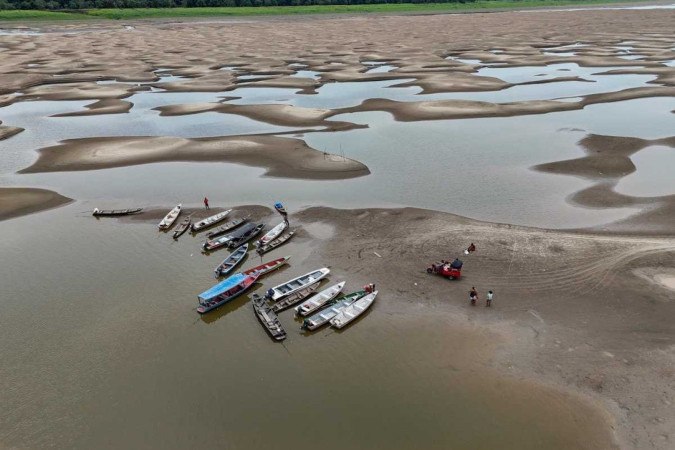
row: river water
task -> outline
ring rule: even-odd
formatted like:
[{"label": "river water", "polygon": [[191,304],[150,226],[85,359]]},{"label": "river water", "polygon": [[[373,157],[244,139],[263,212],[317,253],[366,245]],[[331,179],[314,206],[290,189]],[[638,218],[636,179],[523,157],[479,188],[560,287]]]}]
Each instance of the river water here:
[{"label": "river water", "polygon": [[[293,210],[314,204],[339,207],[418,206],[494,221],[549,227],[591,226],[627,216],[635,209],[593,210],[571,206],[564,199],[591,183],[577,178],[536,173],[530,166],[584,155],[575,143],[589,133],[657,138],[671,134],[675,99],[655,98],[591,106],[578,111],[519,117],[408,123],[397,123],[386,113],[358,113],[334,118],[369,124],[369,128],[337,133],[307,133],[303,136],[312,147],[361,160],[373,174],[348,181],[308,181],[262,177],[263,169],[224,164],[164,163],[87,172],[18,175],[13,173],[33,163],[36,149],[70,138],[131,135],[217,136],[294,130],[226,114],[209,113],[178,117],[160,117],[153,107],[177,103],[216,101],[219,95],[238,95],[241,103],[280,102],[309,107],[350,107],[370,97],[410,100],[457,98],[496,101],[569,97],[646,84],[653,77],[606,75],[583,69],[593,83],[530,85],[489,93],[421,95],[417,88],[391,88],[400,81],[328,84],[310,97],[288,89],[244,88],[228,93],[190,93],[142,92],[128,99],[136,104],[129,114],[60,118],[49,115],[81,109],[87,102],[22,102],[0,109],[0,117],[6,124],[25,127],[27,131],[0,143],[0,186],[45,186],[79,201],[57,210],[0,222],[0,342],[0,447],[34,448],[328,448],[559,449],[596,447],[591,438],[602,426],[597,414],[551,390],[504,378],[486,369],[476,343],[490,347],[492,336],[450,327],[453,311],[412,298],[408,305],[379,300],[368,315],[341,333],[326,329],[304,336],[289,311],[280,316],[290,336],[283,345],[272,343],[257,323],[246,296],[202,318],[194,311],[196,295],[213,284],[212,269],[224,255],[201,256],[197,239],[186,236],[175,243],[151,224],[92,219],[89,212],[95,207],[195,205],[207,194],[214,205],[267,204],[281,199]],[[266,288],[326,264],[315,250],[320,239],[330,239],[331,230],[306,227],[311,239],[296,239],[269,256],[293,255],[291,266],[265,279]],[[659,168],[660,151],[651,151],[636,163],[660,179],[671,175]],[[524,80],[542,73],[526,69],[498,74]],[[348,279],[348,290],[356,290],[367,280]],[[640,193],[631,177],[620,188]],[[665,183],[652,180],[653,190],[661,194]],[[335,270],[330,281],[339,282],[346,275]]]}]

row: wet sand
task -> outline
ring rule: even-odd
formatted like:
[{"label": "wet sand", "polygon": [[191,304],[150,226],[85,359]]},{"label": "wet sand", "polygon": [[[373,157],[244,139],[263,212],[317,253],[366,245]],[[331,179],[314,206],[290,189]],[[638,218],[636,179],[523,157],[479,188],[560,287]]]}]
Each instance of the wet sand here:
[{"label": "wet sand", "polygon": [[267,169],[266,176],[307,179],[344,179],[367,175],[369,171],[367,167],[355,160],[318,151],[307,146],[302,140],[272,136],[243,136],[187,139],[172,137],[147,137],[96,138],[68,140],[56,146],[40,150],[40,157],[33,165],[21,171],[21,173],[91,170],[141,164],[174,161],[211,161],[232,162]]},{"label": "wet sand", "polygon": [[55,192],[43,189],[31,188],[0,188],[0,221],[66,205],[74,200],[62,196]]},{"label": "wet sand", "polygon": [[[672,321],[663,319],[675,315],[675,291],[663,288],[664,279],[670,284],[675,270],[675,240],[668,238],[613,236],[587,233],[569,233],[479,222],[448,214],[410,208],[395,210],[339,210],[324,208],[310,208],[292,217],[292,221],[335,226],[335,235],[321,243],[321,254],[336,267],[364,280],[376,280],[384,301],[419,308],[450,309],[457,325],[466,324],[495,333],[496,352],[488,358],[490,366],[501,374],[527,380],[539,380],[580,395],[588,402],[609,412],[615,422],[611,425],[623,448],[669,448],[675,423],[671,405],[675,400],[672,368],[675,356],[668,348],[675,332]],[[426,273],[424,269],[432,262],[459,256],[465,262],[461,280],[452,282]],[[479,305],[472,308],[468,303],[467,294],[472,285],[479,290]],[[484,307],[485,293],[489,288],[495,292],[494,306],[490,309]],[[461,251],[472,241],[479,250],[468,256]],[[589,448],[611,448],[609,441],[590,443]],[[593,426],[596,436],[602,436],[609,429]],[[634,275],[636,271],[647,270],[653,279]]]}]

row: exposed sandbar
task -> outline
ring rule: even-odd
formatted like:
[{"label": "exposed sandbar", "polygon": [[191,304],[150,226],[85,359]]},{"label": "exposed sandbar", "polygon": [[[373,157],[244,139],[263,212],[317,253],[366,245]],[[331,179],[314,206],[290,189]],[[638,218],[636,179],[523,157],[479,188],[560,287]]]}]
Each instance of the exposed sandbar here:
[{"label": "exposed sandbar", "polygon": [[126,113],[133,107],[133,103],[115,98],[110,98],[112,99],[101,100],[84,106],[86,109],[81,111],[77,111],[52,115],[51,117],[63,117],[86,116],[92,115],[115,114]]},{"label": "exposed sandbar", "polygon": [[23,129],[25,128],[2,125],[2,121],[0,121],[0,141],[6,139],[7,139],[23,131],[25,130]]},{"label": "exposed sandbar", "polygon": [[74,200],[63,196],[55,192],[43,189],[29,188],[0,188],[0,220],[4,220],[58,207],[69,203]]},{"label": "exposed sandbar", "polygon": [[308,147],[303,140],[264,135],[266,136],[236,136],[190,139],[174,137],[126,137],[92,138],[67,140],[58,145],[39,150],[39,158],[34,164],[19,173],[93,170],[141,164],[174,161],[230,162],[268,169],[264,175],[277,177],[307,179],[342,179],[358,177],[370,173],[366,166],[355,160],[321,152]]}]

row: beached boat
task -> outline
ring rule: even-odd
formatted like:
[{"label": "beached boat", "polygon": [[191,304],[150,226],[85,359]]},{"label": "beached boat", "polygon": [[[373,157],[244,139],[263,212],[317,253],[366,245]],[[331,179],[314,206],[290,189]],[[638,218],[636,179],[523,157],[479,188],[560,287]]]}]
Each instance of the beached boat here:
[{"label": "beached boat", "polygon": [[96,207],[93,211],[93,216],[101,217],[104,216],[121,216],[135,214],[141,212],[144,208],[123,209],[115,210],[101,210]]},{"label": "beached boat", "polygon": [[306,316],[328,304],[330,302],[337,297],[344,287],[346,282],[341,282],[325,289],[310,298],[295,308],[296,314]]},{"label": "beached boat", "polygon": [[206,236],[210,239],[224,234],[248,221],[248,217],[242,218],[235,219],[224,224],[216,229],[212,231],[208,232]]},{"label": "beached boat", "polygon": [[192,227],[192,232],[197,232],[201,230],[214,225],[224,220],[227,216],[227,215],[233,210],[229,209],[206,218],[200,221],[193,224]]},{"label": "beached boat", "polygon": [[[310,330],[314,330],[326,324],[345,308],[352,304],[364,295],[366,294],[365,291],[359,291],[340,298],[336,299],[335,303],[331,305],[327,308],[307,318],[303,321],[302,328]],[[362,294],[359,296],[356,294]]]},{"label": "beached boat", "polygon": [[259,265],[247,270],[242,272],[242,273],[246,275],[256,273],[260,276],[262,276],[279,268],[286,264],[290,258],[290,255],[285,257],[279,258],[269,262]]},{"label": "beached boat", "polygon": [[332,319],[330,320],[331,326],[340,329],[347,325],[365,312],[373,303],[379,291],[375,291],[366,295],[345,308]]},{"label": "beached boat", "polygon": [[281,202],[277,202],[274,206],[276,211],[285,217],[287,215],[287,211]]},{"label": "beached boat", "polygon": [[176,228],[174,231],[173,235],[173,239],[177,239],[183,234],[190,228],[191,221],[191,217],[186,217]]},{"label": "beached boat", "polygon": [[217,277],[226,275],[231,272],[234,268],[242,262],[246,256],[248,251],[249,245],[247,242],[232,252],[229,256],[222,261],[214,271],[216,276]]},{"label": "beached boat", "polygon": [[267,298],[277,301],[302,289],[324,278],[330,273],[330,269],[326,268],[320,268],[322,269],[315,270],[282,284],[269,289],[266,294]]},{"label": "beached boat", "polygon": [[[263,224],[256,225],[255,223],[246,223],[246,224],[227,234],[222,235],[212,239],[208,239],[202,246],[205,251],[209,251],[217,249],[224,246],[230,246],[230,244],[236,240],[241,240],[242,237],[247,236],[254,232],[259,226],[259,228],[256,234],[263,228]],[[252,237],[251,235],[249,238],[241,241],[240,243],[244,243]]]},{"label": "beached boat", "polygon": [[[232,238],[227,245],[231,248],[238,246],[252,239],[261,232],[264,227],[264,223],[256,224],[254,223],[245,225],[231,233]],[[249,225],[252,227],[245,228]]]},{"label": "beached boat", "polygon": [[170,228],[179,216],[181,212],[182,205],[179,204],[171,210],[162,220],[158,225],[159,230],[166,230]]},{"label": "beached boat", "polygon": [[280,322],[276,314],[267,303],[266,299],[256,294],[253,293],[252,300],[254,311],[259,320],[264,327],[273,339],[280,341],[285,339],[287,335]]},{"label": "beached boat", "polygon": [[239,273],[231,276],[209,289],[198,295],[199,304],[197,311],[202,314],[212,310],[224,304],[245,292],[248,289],[255,283],[259,275],[255,274],[246,275]]},{"label": "beached boat", "polygon": [[273,228],[260,238],[257,242],[257,246],[262,246],[272,241],[281,235],[289,225],[285,222],[282,222]]},{"label": "beached boat", "polygon": [[311,295],[315,293],[321,283],[318,281],[292,294],[287,296],[280,300],[271,307],[274,312],[279,312],[288,308],[300,302]]},{"label": "beached boat", "polygon": [[294,235],[295,231],[291,231],[286,233],[264,245],[256,247],[256,251],[260,256],[282,245],[290,239]]}]

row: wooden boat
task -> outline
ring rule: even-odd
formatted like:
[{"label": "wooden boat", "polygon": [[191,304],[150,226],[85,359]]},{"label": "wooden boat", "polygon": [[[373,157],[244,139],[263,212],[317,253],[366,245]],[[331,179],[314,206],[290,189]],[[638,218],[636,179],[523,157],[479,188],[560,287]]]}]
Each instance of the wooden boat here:
[{"label": "wooden boat", "polygon": [[253,293],[252,300],[254,311],[260,322],[274,340],[280,341],[284,340],[287,336],[276,314],[267,303],[266,299],[256,294]]},{"label": "wooden boat", "polygon": [[141,212],[144,208],[123,209],[115,210],[101,210],[96,207],[93,211],[93,216],[101,217],[104,216],[121,216],[135,214]]},{"label": "wooden boat", "polygon": [[365,295],[366,291],[359,291],[339,298],[331,305],[327,308],[307,318],[303,321],[302,328],[310,330],[314,330],[326,324],[344,309]]},{"label": "wooden boat", "polygon": [[242,272],[242,273],[246,275],[254,273],[258,273],[259,276],[262,276],[275,270],[281,267],[289,261],[290,255],[285,257],[279,258],[269,262],[259,265],[247,270]]},{"label": "wooden boat", "polygon": [[248,217],[244,218],[238,218],[224,224],[216,229],[212,231],[208,232],[206,236],[210,239],[224,234],[231,230],[248,221]]},{"label": "wooden boat", "polygon": [[174,231],[173,235],[173,239],[177,239],[183,234],[190,228],[191,221],[191,217],[186,217],[176,228]]},{"label": "wooden boat", "polygon": [[232,252],[229,256],[222,261],[214,271],[217,277],[226,275],[231,272],[234,268],[242,262],[246,256],[248,251],[249,244],[245,243]]},{"label": "wooden boat", "polygon": [[287,296],[280,300],[271,307],[274,312],[279,312],[288,308],[298,303],[313,294],[320,285],[320,281],[318,281],[292,294]]},{"label": "wooden boat", "polygon": [[[233,236],[227,245],[231,248],[238,246],[252,239],[261,232],[264,227],[264,222],[259,224],[248,224],[236,230],[231,235]],[[246,231],[242,230],[248,225],[252,225]]]},{"label": "wooden boat", "polygon": [[303,289],[308,286],[324,278],[330,273],[330,269],[326,268],[320,268],[322,269],[315,270],[272,288],[267,291],[266,296],[269,299],[276,301]]},{"label": "wooden boat", "polygon": [[321,308],[329,302],[337,297],[344,287],[346,282],[342,282],[325,289],[313,296],[295,308],[296,314],[303,316],[306,316],[315,311]]},{"label": "wooden boat", "polygon": [[288,226],[286,222],[283,222],[274,227],[259,239],[257,243],[258,246],[262,246],[272,241],[281,235],[285,230]]},{"label": "wooden boat", "polygon": [[[242,237],[254,232],[256,228],[260,227],[256,234],[263,228],[263,224],[256,225],[255,223],[246,223],[246,224],[227,234],[212,239],[208,239],[202,246],[205,251],[210,251],[225,246],[229,246],[236,239],[240,241]],[[249,238],[240,242],[240,244],[248,240],[254,236],[250,236]]]},{"label": "wooden boat", "polygon": [[379,291],[375,291],[366,295],[345,308],[332,319],[330,320],[331,326],[340,329],[347,325],[365,312],[373,303]]},{"label": "wooden boat", "polygon": [[280,202],[276,202],[274,206],[276,211],[279,212],[282,216],[286,216],[287,214],[287,212],[284,206]]},{"label": "wooden boat", "polygon": [[202,314],[212,310],[224,304],[240,295],[250,288],[256,281],[259,275],[255,274],[246,275],[239,273],[229,277],[211,288],[198,295],[199,304],[197,311]]},{"label": "wooden boat", "polygon": [[192,232],[197,232],[203,229],[214,225],[224,220],[228,214],[233,210],[229,209],[206,218],[200,221],[193,224],[192,227]]},{"label": "wooden boat", "polygon": [[182,205],[179,204],[171,210],[162,220],[158,225],[159,230],[166,230],[170,228],[179,216],[181,212]]},{"label": "wooden boat", "polygon": [[282,245],[290,239],[294,234],[294,230],[289,232],[282,235],[276,239],[264,245],[256,247],[256,251],[260,256]]}]

